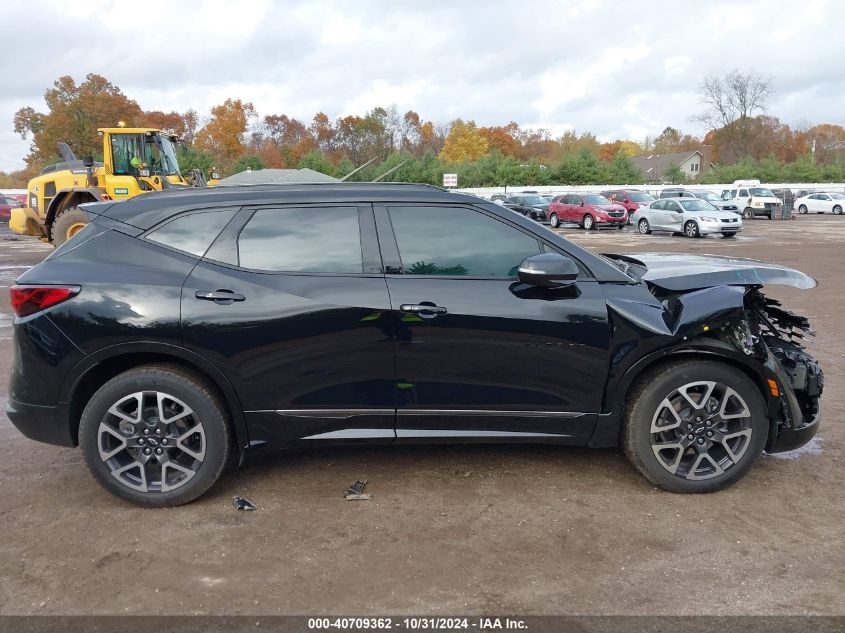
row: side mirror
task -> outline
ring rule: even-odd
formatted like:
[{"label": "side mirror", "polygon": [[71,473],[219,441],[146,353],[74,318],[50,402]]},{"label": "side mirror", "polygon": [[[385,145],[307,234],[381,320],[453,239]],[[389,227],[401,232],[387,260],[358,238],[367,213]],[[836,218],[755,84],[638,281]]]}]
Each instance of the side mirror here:
[{"label": "side mirror", "polygon": [[87,155],[89,156],[84,156],[82,159],[82,163],[84,167],[89,168],[93,167],[94,163],[94,161],[93,156]]},{"label": "side mirror", "polygon": [[546,253],[529,257],[523,260],[518,267],[518,277],[521,282],[531,285],[551,288],[570,285],[575,282],[580,271],[574,261],[567,257],[556,253]]}]

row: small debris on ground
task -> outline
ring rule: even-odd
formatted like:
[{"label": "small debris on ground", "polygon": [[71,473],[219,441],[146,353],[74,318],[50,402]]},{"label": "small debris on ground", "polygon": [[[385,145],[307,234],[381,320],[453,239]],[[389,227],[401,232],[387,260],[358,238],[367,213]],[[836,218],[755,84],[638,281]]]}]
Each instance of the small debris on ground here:
[{"label": "small debris on ground", "polygon": [[351,484],[350,484],[344,493],[344,498],[347,500],[371,500],[372,496],[371,494],[366,494],[363,492],[368,482],[367,480],[358,480]]},{"label": "small debris on ground", "polygon": [[241,511],[253,511],[257,510],[257,506],[247,499],[243,497],[237,496],[233,498],[233,505],[236,510]]}]

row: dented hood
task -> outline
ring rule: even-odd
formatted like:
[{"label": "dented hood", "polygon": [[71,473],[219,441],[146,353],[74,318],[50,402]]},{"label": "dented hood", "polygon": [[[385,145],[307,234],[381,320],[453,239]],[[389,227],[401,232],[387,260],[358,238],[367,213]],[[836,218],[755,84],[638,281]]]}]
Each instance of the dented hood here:
[{"label": "dented hood", "polygon": [[781,265],[751,259],[710,255],[698,255],[671,253],[639,253],[620,257],[631,263],[640,263],[648,269],[642,276],[642,280],[670,291],[683,291],[722,285],[763,285],[772,284],[792,286],[801,289],[814,288],[818,284],[813,278],[797,270]]}]

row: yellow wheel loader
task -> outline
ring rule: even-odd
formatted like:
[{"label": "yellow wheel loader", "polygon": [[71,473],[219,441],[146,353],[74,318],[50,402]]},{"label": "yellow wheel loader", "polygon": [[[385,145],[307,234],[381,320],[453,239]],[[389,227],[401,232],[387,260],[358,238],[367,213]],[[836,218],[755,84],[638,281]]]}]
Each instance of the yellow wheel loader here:
[{"label": "yellow wheel loader", "polygon": [[[188,182],[181,175],[175,149],[178,138],[157,129],[116,127],[97,129],[103,140],[103,163],[94,162],[92,157],[77,158],[66,143],[58,143],[62,162],[44,168],[40,174],[28,183],[26,207],[13,209],[9,224],[12,230],[20,234],[37,236],[58,246],[74,236],[88,223],[87,214],[78,206],[83,203],[107,200],[123,200],[151,191],[188,186]],[[199,178],[190,178],[192,186],[206,186],[206,180],[200,171]]]}]

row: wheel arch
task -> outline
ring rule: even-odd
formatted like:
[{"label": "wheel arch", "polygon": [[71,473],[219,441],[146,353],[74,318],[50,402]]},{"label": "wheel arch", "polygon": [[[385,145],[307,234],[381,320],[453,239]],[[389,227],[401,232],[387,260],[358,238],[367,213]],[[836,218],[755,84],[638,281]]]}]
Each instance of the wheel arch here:
[{"label": "wheel arch", "polygon": [[67,208],[81,204],[85,202],[95,202],[100,199],[100,195],[104,190],[100,188],[91,187],[89,188],[84,188],[64,189],[57,192],[50,204],[45,217],[45,223],[48,227],[51,226],[59,212]]},{"label": "wheel arch", "polygon": [[612,397],[605,399],[610,405],[610,412],[600,415],[588,445],[594,447],[612,447],[619,446],[622,421],[632,391],[638,381],[649,373],[667,365],[688,360],[706,360],[723,363],[742,371],[757,387],[768,409],[770,397],[766,380],[762,372],[747,362],[747,357],[741,358],[719,348],[702,348],[686,347],[669,352],[659,351],[643,358],[627,370],[612,389]]},{"label": "wheel arch", "polygon": [[219,398],[227,413],[236,447],[242,457],[244,449],[248,447],[249,441],[242,406],[236,392],[224,374],[211,363],[201,356],[180,347],[156,344],[134,343],[107,348],[87,357],[71,371],[63,386],[61,402],[66,403],[67,422],[74,445],[78,445],[78,434],[81,415],[90,398],[103,384],[116,375],[138,366],[150,364],[169,364],[189,370],[201,377]]}]

